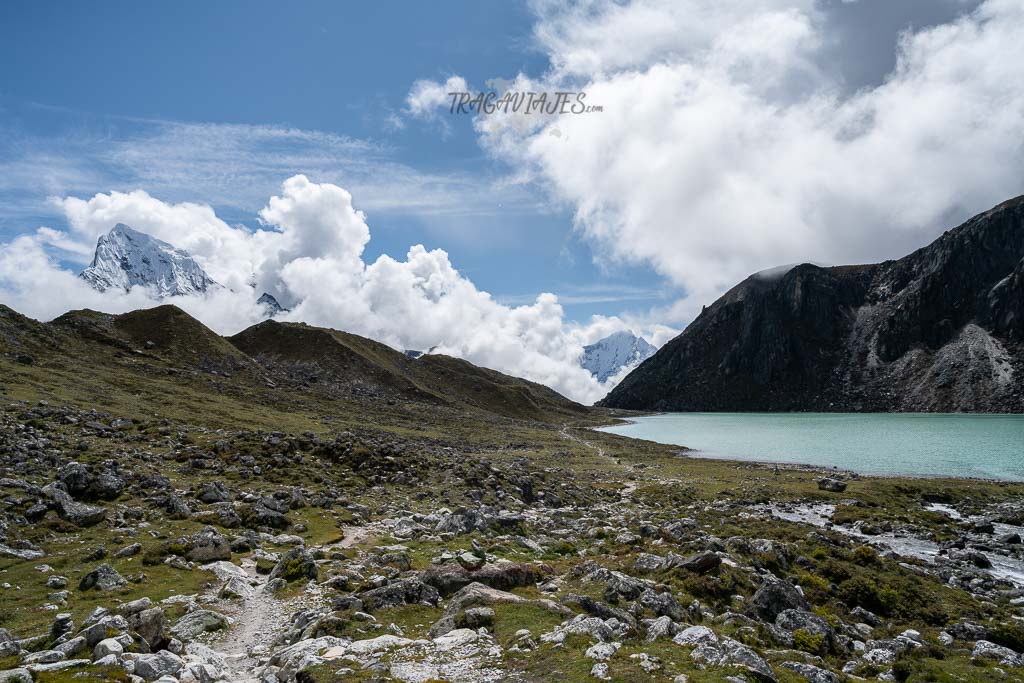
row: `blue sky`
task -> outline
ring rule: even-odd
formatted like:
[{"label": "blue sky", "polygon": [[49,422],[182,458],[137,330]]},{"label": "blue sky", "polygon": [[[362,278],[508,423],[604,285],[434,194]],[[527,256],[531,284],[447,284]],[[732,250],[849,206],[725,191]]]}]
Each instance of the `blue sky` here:
[{"label": "blue sky", "polygon": [[[0,158],[8,180],[0,182],[0,240],[45,225],[61,229],[64,218],[47,200],[48,195],[89,197],[98,192],[142,188],[161,200],[209,202],[225,220],[255,226],[255,215],[288,175],[304,171],[314,180],[337,182],[353,192],[355,205],[366,210],[373,237],[366,251],[370,261],[382,252],[401,257],[414,242],[447,250],[454,265],[481,288],[510,303],[529,302],[542,290],[559,294],[569,319],[662,305],[677,291],[649,268],[610,262],[595,266],[591,247],[572,232],[572,207],[550,203],[535,186],[491,192],[490,187],[516,170],[483,152],[467,115],[428,121],[404,119],[400,129],[391,122],[402,113],[411,84],[419,79],[441,79],[456,72],[477,85],[497,75],[542,74],[549,57],[531,39],[534,15],[524,4],[509,2],[438,3],[226,2],[211,3],[61,2],[5,3],[0,8]],[[331,145],[290,140],[253,142],[246,128],[232,130],[232,140],[205,159],[209,165],[221,164],[221,178],[189,177],[188,166],[196,161],[184,155],[168,170],[167,145],[181,151],[183,129],[198,147],[226,134],[219,126],[265,126],[333,135]],[[417,188],[416,198],[400,191],[383,198],[396,172]],[[259,159],[231,158],[236,145]],[[268,157],[294,157],[269,164]],[[303,164],[311,153],[318,162]]]}]

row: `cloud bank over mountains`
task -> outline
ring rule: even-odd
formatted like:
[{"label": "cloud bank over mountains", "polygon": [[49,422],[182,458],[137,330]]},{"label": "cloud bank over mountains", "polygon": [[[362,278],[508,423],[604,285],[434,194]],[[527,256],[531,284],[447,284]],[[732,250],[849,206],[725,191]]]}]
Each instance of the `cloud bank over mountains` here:
[{"label": "cloud bank over mountains", "polygon": [[[720,293],[750,273],[782,263],[805,262],[841,263],[877,261],[911,251],[957,222],[1024,191],[1024,85],[1018,70],[1024,59],[1024,5],[1016,0],[936,0],[920,12],[946,12],[941,23],[906,29],[890,47],[896,65],[870,85],[850,88],[838,44],[852,42],[839,18],[852,11],[849,3],[807,0],[748,0],[726,3],[703,0],[638,0],[628,3],[595,0],[575,3],[536,2],[535,43],[548,54],[551,69],[543,75],[518,74],[507,86],[520,91],[582,90],[603,112],[578,115],[494,114],[475,118],[482,146],[574,209],[576,226],[601,259],[648,265],[689,294],[665,319],[684,323]],[[417,92],[431,92],[426,84],[418,82]]]},{"label": "cloud bank over mountains", "polygon": [[[403,261],[385,255],[368,264],[361,257],[371,235],[365,215],[354,207],[352,196],[342,187],[297,175],[287,179],[259,214],[260,230],[228,225],[205,203],[166,203],[142,191],[100,193],[88,199],[69,197],[57,200],[70,228],[65,232],[45,227],[0,245],[0,301],[32,316],[47,320],[71,309],[86,308],[115,312],[155,305],[154,293],[135,286],[128,293],[96,291],[52,255],[55,250],[76,261],[89,257],[98,237],[120,222],[189,252],[210,276],[223,286],[203,295],[175,297],[172,301],[220,333],[231,334],[263,319],[267,315],[257,299],[266,290],[292,310],[277,318],[337,328],[378,339],[399,349],[429,349],[461,357],[475,363],[546,384],[579,401],[591,402],[601,397],[611,385],[599,383],[577,363],[584,345],[628,326],[619,318],[597,317],[585,325],[566,322],[556,296],[542,293],[533,303],[514,307],[500,304],[457,271],[443,250],[412,246]],[[660,344],[675,332],[666,327],[633,326]]]}]

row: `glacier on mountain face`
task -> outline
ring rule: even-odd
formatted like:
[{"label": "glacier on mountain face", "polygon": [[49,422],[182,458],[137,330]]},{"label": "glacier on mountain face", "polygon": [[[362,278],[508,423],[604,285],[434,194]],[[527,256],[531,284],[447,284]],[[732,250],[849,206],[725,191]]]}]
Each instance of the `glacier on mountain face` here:
[{"label": "glacier on mountain face", "polygon": [[99,236],[94,257],[90,265],[79,276],[100,292],[118,288],[126,292],[134,286],[151,287],[160,298],[166,297],[202,293],[219,286],[187,252],[146,234],[119,223],[105,235]]},{"label": "glacier on mountain face", "polygon": [[604,382],[609,378],[613,376],[623,367],[637,365],[655,353],[656,348],[641,337],[635,335],[628,331],[620,331],[602,339],[595,343],[584,347],[584,352],[580,360],[581,366],[590,372],[599,382]]}]

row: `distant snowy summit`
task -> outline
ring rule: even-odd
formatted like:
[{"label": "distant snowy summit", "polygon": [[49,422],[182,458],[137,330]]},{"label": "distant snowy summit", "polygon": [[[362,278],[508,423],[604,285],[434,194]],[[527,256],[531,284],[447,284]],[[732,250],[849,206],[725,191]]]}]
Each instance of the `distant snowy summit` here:
[{"label": "distant snowy summit", "polygon": [[273,317],[281,313],[287,312],[291,309],[284,308],[273,295],[266,292],[264,292],[257,301],[258,305],[262,306],[264,310],[269,317]]},{"label": "distant snowy summit", "polygon": [[604,382],[626,366],[634,367],[656,353],[656,348],[641,337],[635,335],[628,331],[621,331],[604,338],[593,344],[585,346],[580,361],[581,366],[588,371],[600,382]]},{"label": "distant snowy summit", "polygon": [[128,291],[135,286],[151,287],[159,297],[165,297],[203,293],[219,286],[187,252],[123,224],[118,224],[108,233],[99,237],[93,261],[79,276],[99,291],[116,290]]},{"label": "distant snowy summit", "polygon": [[[188,252],[123,224],[117,224],[112,230],[98,239],[95,255],[90,265],[79,276],[99,291],[118,290],[126,292],[136,285],[153,290],[158,298],[202,294],[222,286],[210,277]],[[288,311],[272,294],[265,292],[256,300],[267,316],[271,318]]]}]

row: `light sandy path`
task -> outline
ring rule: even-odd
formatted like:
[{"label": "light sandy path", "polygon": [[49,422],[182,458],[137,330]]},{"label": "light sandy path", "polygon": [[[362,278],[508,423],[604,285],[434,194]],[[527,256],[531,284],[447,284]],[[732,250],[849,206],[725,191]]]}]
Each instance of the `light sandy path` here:
[{"label": "light sandy path", "polygon": [[[560,432],[563,438],[576,442],[589,449],[596,451],[598,457],[602,457],[612,461],[615,465],[620,466],[617,460],[608,454],[601,446],[586,440],[571,432],[568,425],[563,425]],[[631,496],[637,488],[637,483],[626,483],[624,488],[619,491],[621,498],[627,498]]]},{"label": "light sandy path", "polygon": [[[237,683],[259,683],[257,672],[261,659],[265,658],[275,640],[286,628],[293,613],[301,609],[306,609],[322,602],[322,597],[317,590],[312,594],[308,592],[290,599],[280,600],[264,590],[268,579],[256,573],[256,561],[250,558],[244,558],[240,565],[255,586],[251,595],[239,601],[228,602],[230,615],[234,620],[234,624],[219,641],[211,643],[211,647],[225,659],[227,671],[227,680]],[[344,531],[343,539],[332,547],[351,548],[369,537],[370,531],[365,527],[346,527]]]},{"label": "light sandy path", "polygon": [[256,582],[252,595],[242,600],[233,616],[235,623],[222,640],[212,644],[215,650],[224,657],[227,665],[227,680],[239,683],[259,683],[256,671],[258,664],[258,655],[271,643],[287,624],[288,618],[285,607],[286,603],[265,592],[266,578],[257,574],[255,560],[246,557],[241,564],[247,575]]}]

